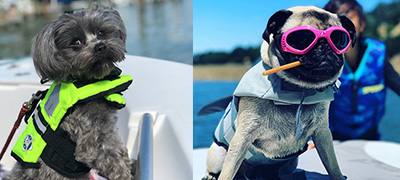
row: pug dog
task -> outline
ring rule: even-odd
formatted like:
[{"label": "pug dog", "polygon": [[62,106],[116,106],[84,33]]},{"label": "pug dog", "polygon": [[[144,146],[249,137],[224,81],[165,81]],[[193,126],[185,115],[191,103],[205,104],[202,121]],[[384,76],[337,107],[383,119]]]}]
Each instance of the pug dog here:
[{"label": "pug dog", "polygon": [[[2,177],[7,180],[22,179],[30,180],[37,179],[56,179],[60,180],[75,179],[90,180],[90,169],[96,169],[98,174],[110,180],[125,180],[134,179],[135,171],[135,162],[129,158],[127,149],[123,144],[122,140],[117,131],[116,123],[117,119],[116,114],[117,110],[121,108],[126,104],[116,104],[105,98],[110,94],[120,96],[122,91],[126,90],[133,79],[112,89],[107,89],[76,103],[71,106],[62,118],[56,130],[50,135],[45,135],[52,131],[47,120],[42,118],[43,111],[37,110],[33,117],[29,122],[28,127],[33,121],[36,131],[41,135],[36,136],[31,134],[29,144],[25,140],[22,148],[16,145],[16,150],[23,149],[22,156],[38,148],[33,143],[39,142],[39,136],[47,142],[46,148],[40,152],[40,157],[32,161],[21,160],[21,155],[12,154],[18,161],[12,170]],[[121,70],[115,65],[125,59],[126,30],[122,19],[117,11],[110,8],[100,8],[96,5],[93,9],[64,14],[41,30],[33,40],[32,53],[35,68],[40,77],[42,83],[52,81],[57,84],[49,97],[54,96],[56,100],[47,100],[44,108],[47,112],[56,107],[70,97],[77,97],[77,90],[58,101],[58,94],[63,87],[70,87],[71,83],[76,88],[85,87],[97,83],[91,91],[97,91],[108,82],[117,79],[121,79]],[[86,94],[90,93],[86,87]]]},{"label": "pug dog", "polygon": [[[321,160],[331,179],[336,180],[346,179],[341,172],[336,159],[333,147],[332,138],[328,124],[328,109],[334,93],[340,84],[338,80],[343,68],[344,60],[344,54],[355,39],[355,27],[347,17],[331,13],[316,7],[311,6],[307,7],[294,7],[287,10],[281,10],[272,15],[268,21],[263,37],[264,41],[261,47],[261,53],[262,61],[253,67],[244,75],[234,93],[233,98],[218,126],[214,134],[214,142],[208,150],[207,159],[207,171],[202,180],[232,180],[236,174],[242,174],[248,179],[257,179],[261,177],[268,179],[281,179],[290,178],[297,166],[297,159],[300,154],[307,150],[307,143],[312,137]],[[262,71],[300,60],[302,65],[266,76],[262,76]],[[239,168],[248,171],[238,173]]]}]

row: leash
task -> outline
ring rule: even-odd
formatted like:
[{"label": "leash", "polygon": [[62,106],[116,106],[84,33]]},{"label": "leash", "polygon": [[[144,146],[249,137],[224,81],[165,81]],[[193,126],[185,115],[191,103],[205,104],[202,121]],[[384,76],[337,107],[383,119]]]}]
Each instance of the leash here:
[{"label": "leash", "polygon": [[16,131],[20,125],[21,122],[23,117],[25,116],[25,122],[28,123],[28,120],[30,116],[40,100],[42,99],[43,95],[47,93],[47,90],[43,91],[40,91],[40,90],[33,94],[32,93],[32,97],[28,102],[24,102],[21,108],[16,121],[14,124],[14,125],[2,150],[0,154],[0,162],[11,141]]}]

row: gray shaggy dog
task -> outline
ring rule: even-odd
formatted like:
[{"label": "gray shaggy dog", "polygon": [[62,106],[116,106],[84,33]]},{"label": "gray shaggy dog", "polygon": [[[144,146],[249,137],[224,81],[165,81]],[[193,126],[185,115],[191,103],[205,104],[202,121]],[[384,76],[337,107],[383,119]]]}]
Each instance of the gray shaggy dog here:
[{"label": "gray shaggy dog", "polygon": [[[119,74],[120,70],[114,64],[124,60],[126,33],[123,21],[117,11],[106,8],[87,10],[70,14],[65,14],[43,28],[34,39],[32,49],[34,65],[43,82],[50,81],[67,83],[77,80],[87,80],[100,79],[113,73]],[[110,180],[125,180],[134,178],[134,163],[128,156],[127,150],[117,132],[116,125],[117,118],[115,114],[117,110],[106,102],[98,98],[82,104],[78,104],[72,112],[64,118],[59,127],[65,130],[72,141],[76,143],[75,160],[84,164],[89,168],[96,169],[100,175]],[[26,180],[41,179],[61,180],[66,179],[80,179],[85,180],[89,179],[89,172],[75,178],[69,178],[61,175],[44,163],[43,158],[38,158],[39,168],[27,168],[17,163],[11,171],[4,175],[3,179],[22,179]]]}]

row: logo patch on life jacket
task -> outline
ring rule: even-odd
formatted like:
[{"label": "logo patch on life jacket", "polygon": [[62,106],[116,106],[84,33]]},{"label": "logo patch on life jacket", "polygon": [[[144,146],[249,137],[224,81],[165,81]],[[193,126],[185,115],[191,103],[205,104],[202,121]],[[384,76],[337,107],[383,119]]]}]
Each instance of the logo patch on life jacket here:
[{"label": "logo patch on life jacket", "polygon": [[369,94],[376,93],[384,89],[386,87],[382,84],[376,84],[378,85],[367,86],[362,89],[362,93],[365,95],[365,94]]},{"label": "logo patch on life jacket", "polygon": [[34,141],[33,136],[33,134],[28,134],[30,135],[27,135],[24,137],[23,150],[27,155],[27,151],[29,150],[32,150],[32,142]]}]

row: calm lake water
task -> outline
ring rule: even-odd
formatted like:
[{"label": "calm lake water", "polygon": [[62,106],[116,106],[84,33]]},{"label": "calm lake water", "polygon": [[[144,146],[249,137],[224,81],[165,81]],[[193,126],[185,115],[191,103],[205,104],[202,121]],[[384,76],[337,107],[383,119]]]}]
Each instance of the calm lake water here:
[{"label": "calm lake water", "polygon": [[[207,104],[223,97],[230,96],[234,91],[236,87],[238,82],[234,81],[195,81],[193,85],[193,97],[194,95],[193,104],[193,148],[209,147],[213,140],[212,136],[217,125],[219,121],[223,114],[223,112],[216,113],[205,116],[197,116],[198,111]],[[386,100],[386,111],[385,115],[381,121],[379,126],[379,130],[382,135],[382,140],[387,141],[391,141],[400,143],[400,117],[398,113],[399,109],[400,99],[392,90],[388,90]]]},{"label": "calm lake water", "polygon": [[[193,29],[192,8],[193,4],[192,0],[175,0],[158,3],[154,3],[144,4],[141,8],[131,5],[115,7],[120,13],[125,23],[127,31],[127,48],[128,54],[162,59],[189,64],[192,64],[192,52],[193,42],[192,33]],[[12,24],[0,27],[0,59],[15,59],[30,55],[31,40],[42,27],[58,17],[32,16],[30,17],[25,17],[16,24]]]},{"label": "calm lake water", "polygon": [[206,147],[210,146],[213,140],[212,136],[217,125],[218,125],[219,121],[223,114],[223,112],[219,112],[215,113],[205,116],[197,116],[198,111],[204,106],[209,103],[214,101],[222,97],[231,96],[234,91],[236,87],[238,82],[234,81],[195,81],[193,84],[193,147],[196,148],[202,147]]}]

